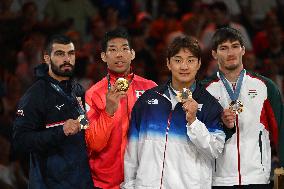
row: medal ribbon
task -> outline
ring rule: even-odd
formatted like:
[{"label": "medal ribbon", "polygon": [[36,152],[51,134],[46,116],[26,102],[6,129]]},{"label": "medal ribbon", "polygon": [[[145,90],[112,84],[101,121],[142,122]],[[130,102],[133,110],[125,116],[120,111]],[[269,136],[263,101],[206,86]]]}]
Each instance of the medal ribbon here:
[{"label": "medal ribbon", "polygon": [[76,106],[75,106],[77,111],[80,115],[84,115],[85,113],[85,112],[81,107],[75,96],[76,95],[71,92],[72,96],[72,97],[66,94],[59,85],[52,83],[49,84],[53,87],[51,88],[53,88],[64,97],[68,99],[68,101],[72,103],[72,105],[75,101],[76,102]]},{"label": "medal ribbon", "polygon": [[238,99],[240,92],[242,84],[243,79],[245,72],[245,70],[243,69],[240,74],[236,84],[236,87],[235,92],[230,86],[230,85],[229,81],[225,78],[224,74],[220,71],[219,72],[220,78],[225,87],[225,88],[229,95],[231,100],[234,101],[236,101]]},{"label": "medal ribbon", "polygon": [[[196,88],[196,80],[189,88],[189,89],[191,92],[192,94]],[[169,88],[173,95],[174,93],[175,97],[177,95],[173,88],[172,87],[170,83]]]}]

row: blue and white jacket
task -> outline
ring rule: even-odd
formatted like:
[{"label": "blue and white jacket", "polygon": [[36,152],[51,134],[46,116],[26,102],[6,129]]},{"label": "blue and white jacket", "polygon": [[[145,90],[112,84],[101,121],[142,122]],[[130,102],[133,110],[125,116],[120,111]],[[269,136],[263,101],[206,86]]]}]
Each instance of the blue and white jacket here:
[{"label": "blue and white jacket", "polygon": [[125,173],[125,182],[120,185],[124,188],[149,188],[153,189],[164,188],[168,189],[173,188],[207,189],[211,188],[212,176],[212,168],[213,160],[221,154],[224,146],[225,136],[220,119],[222,108],[214,97],[198,84],[193,93],[193,98],[197,101],[198,105],[197,119],[190,125],[188,125],[185,117],[185,113],[182,108],[182,104],[177,102],[175,98],[169,89],[169,82],[165,85],[156,87],[145,92],[138,100],[133,108],[129,133],[129,141],[125,155],[124,167]]}]

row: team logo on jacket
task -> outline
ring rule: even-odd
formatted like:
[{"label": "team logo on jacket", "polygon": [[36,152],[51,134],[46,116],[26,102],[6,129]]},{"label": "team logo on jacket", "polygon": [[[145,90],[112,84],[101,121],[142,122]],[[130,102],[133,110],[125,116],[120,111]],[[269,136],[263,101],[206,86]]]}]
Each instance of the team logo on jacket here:
[{"label": "team logo on jacket", "polygon": [[254,89],[249,89],[248,94],[248,96],[252,99],[256,97],[257,95],[257,91]]},{"label": "team logo on jacket", "polygon": [[64,104],[60,104],[62,105],[57,105],[55,106],[60,112],[61,108],[65,105]]},{"label": "team logo on jacket", "polygon": [[153,104],[154,105],[158,104],[158,99],[149,99],[151,100],[147,100],[148,105],[149,104]]},{"label": "team logo on jacket", "polygon": [[198,111],[201,111],[202,109],[203,104],[198,104]]},{"label": "team logo on jacket", "polygon": [[16,114],[19,116],[24,116],[24,111],[19,109],[20,110],[17,110]]},{"label": "team logo on jacket", "polygon": [[135,90],[136,95],[137,99],[146,91],[143,90]]}]

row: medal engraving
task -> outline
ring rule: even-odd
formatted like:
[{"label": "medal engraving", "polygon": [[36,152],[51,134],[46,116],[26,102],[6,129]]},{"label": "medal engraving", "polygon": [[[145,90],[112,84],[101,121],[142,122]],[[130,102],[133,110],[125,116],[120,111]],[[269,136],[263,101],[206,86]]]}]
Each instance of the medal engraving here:
[{"label": "medal engraving", "polygon": [[127,91],[129,87],[129,83],[127,79],[121,78],[119,78],[116,80],[117,88],[119,91],[123,91],[126,92]]},{"label": "medal engraving", "polygon": [[84,116],[86,115],[80,115],[78,118],[78,120],[80,124],[80,128],[83,129],[87,129],[89,127],[89,123],[86,117]]},{"label": "medal engraving", "polygon": [[192,93],[189,89],[185,88],[182,89],[184,90],[177,92],[176,98],[178,102],[182,102],[190,98],[192,98]]},{"label": "medal engraving", "polygon": [[243,105],[241,101],[237,100],[236,101],[232,101],[229,105],[229,109],[237,113],[239,113],[243,112]]}]

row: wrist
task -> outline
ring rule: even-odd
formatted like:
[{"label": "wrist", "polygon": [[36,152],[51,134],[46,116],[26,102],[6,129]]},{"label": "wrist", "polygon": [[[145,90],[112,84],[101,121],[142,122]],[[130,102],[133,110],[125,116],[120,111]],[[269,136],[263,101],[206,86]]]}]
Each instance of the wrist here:
[{"label": "wrist", "polygon": [[106,108],[105,111],[108,116],[113,117],[115,113],[115,111],[111,110],[110,110]]},{"label": "wrist", "polygon": [[189,127],[196,119],[196,117],[189,119],[188,122]]}]

